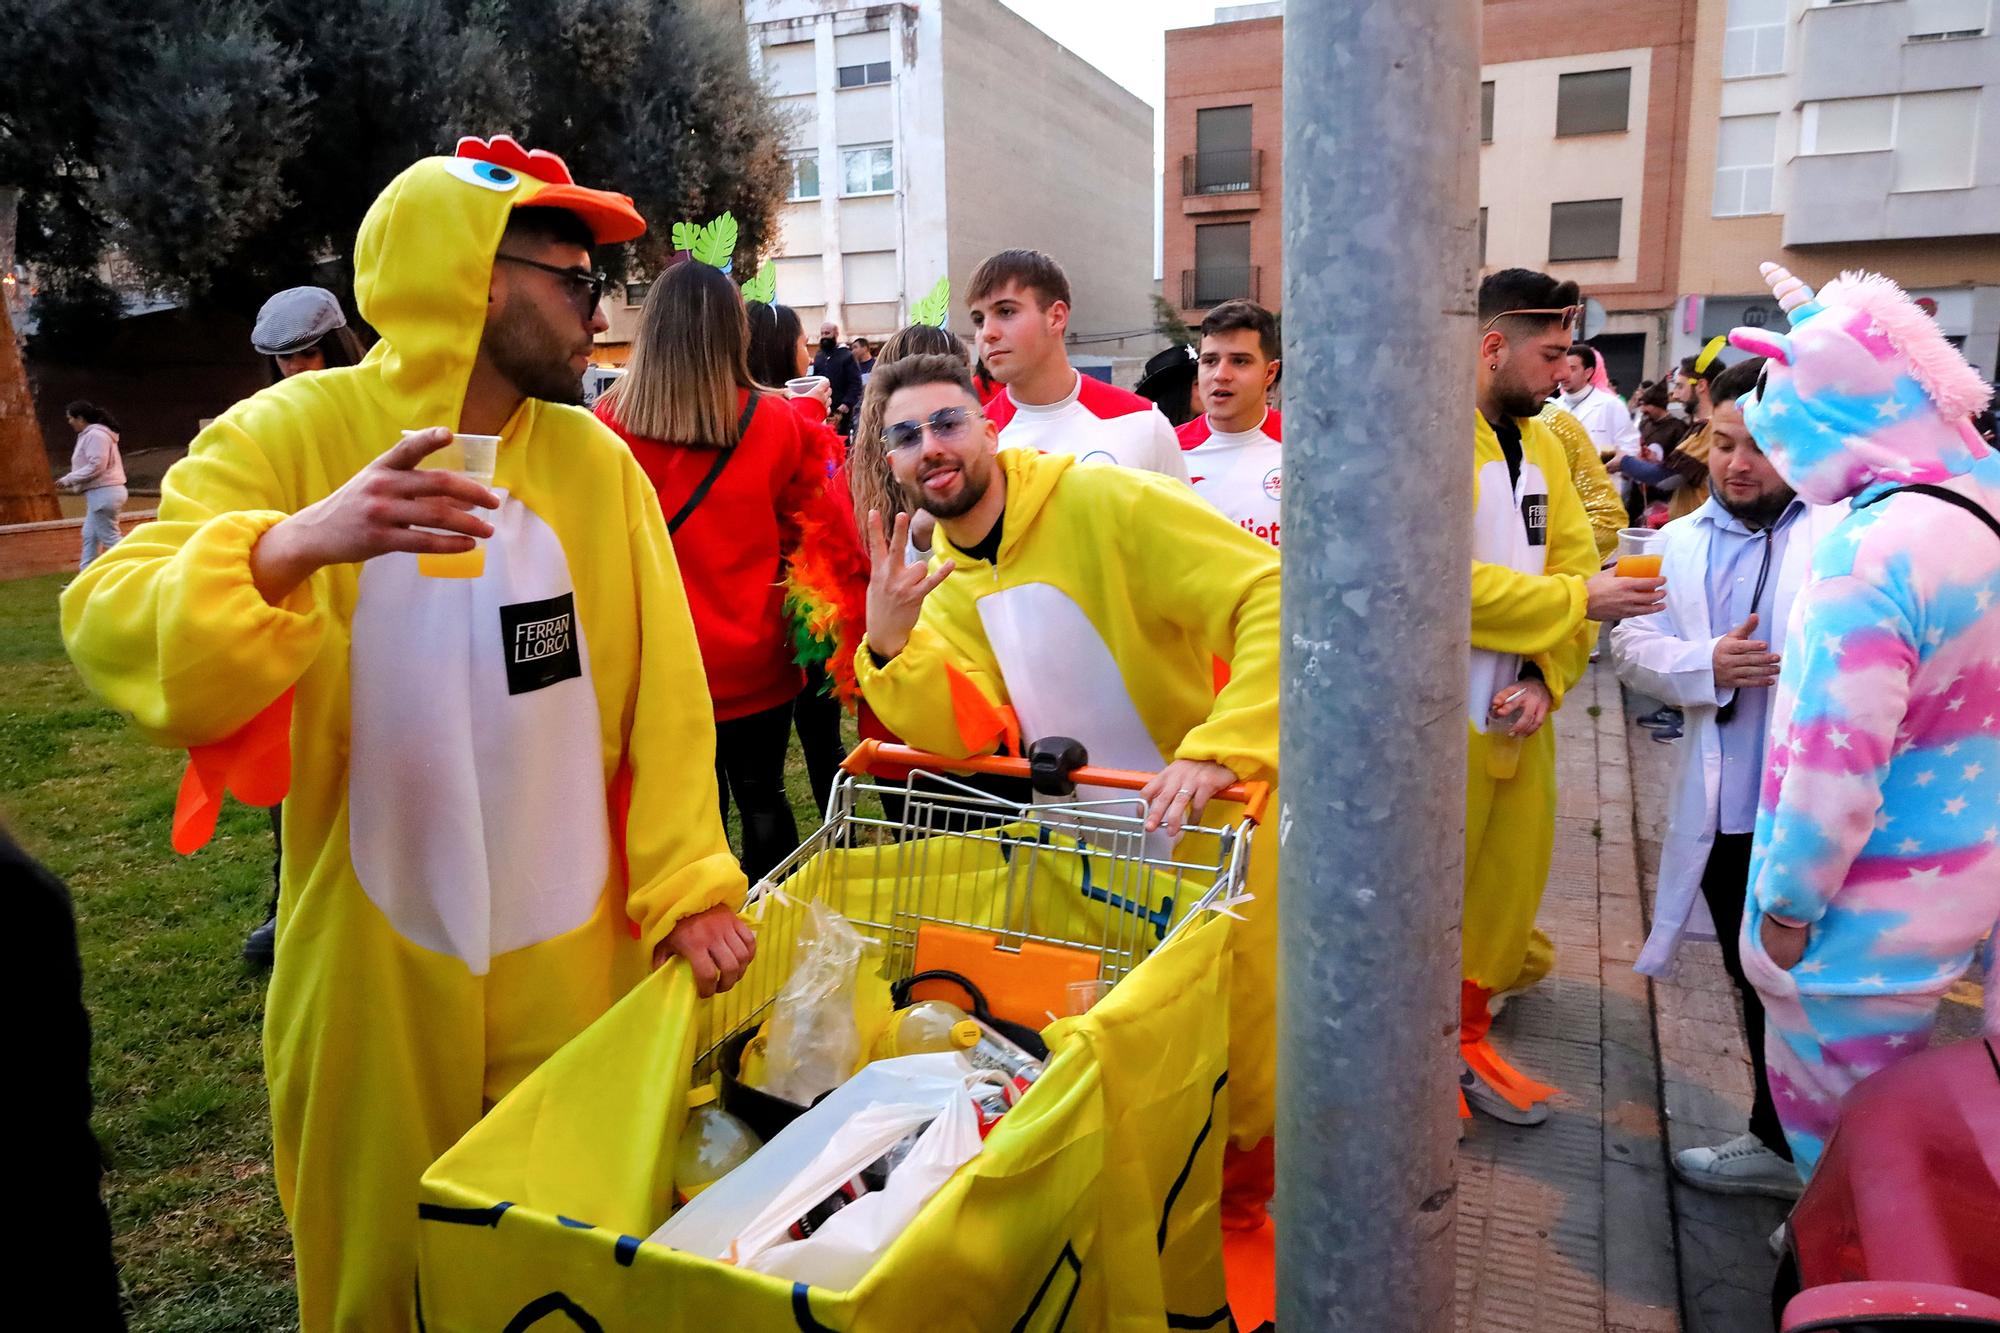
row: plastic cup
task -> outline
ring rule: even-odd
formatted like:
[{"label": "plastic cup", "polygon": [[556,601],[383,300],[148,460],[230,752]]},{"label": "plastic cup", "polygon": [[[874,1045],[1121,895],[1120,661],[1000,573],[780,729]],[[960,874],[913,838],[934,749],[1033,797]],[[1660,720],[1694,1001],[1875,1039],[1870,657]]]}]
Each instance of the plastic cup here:
[{"label": "plastic cup", "polygon": [[790,396],[797,398],[808,397],[820,388],[830,383],[828,377],[819,375],[808,375],[788,380],[785,386]]},{"label": "plastic cup", "polygon": [[[419,461],[419,470],[440,470],[453,472],[490,487],[495,473],[500,436],[461,434]],[[475,538],[473,549],[467,552],[443,554],[418,553],[418,572],[425,577],[467,579],[480,577],[484,569],[484,540]],[[412,530],[457,535],[446,530],[418,526]],[[408,429],[404,438],[420,432]]]},{"label": "plastic cup", "polygon": [[1659,551],[1664,537],[1660,530],[1645,528],[1625,528],[1620,530],[1614,572],[1618,577],[1655,578],[1661,575],[1662,556]]}]

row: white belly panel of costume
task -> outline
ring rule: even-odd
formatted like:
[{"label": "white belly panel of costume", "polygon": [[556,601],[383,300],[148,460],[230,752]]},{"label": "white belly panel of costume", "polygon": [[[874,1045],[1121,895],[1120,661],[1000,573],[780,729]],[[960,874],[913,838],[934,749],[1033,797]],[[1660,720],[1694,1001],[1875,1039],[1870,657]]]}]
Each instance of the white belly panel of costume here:
[{"label": "white belly panel of costume", "polygon": [[476,976],[487,973],[492,956],[554,938],[588,921],[602,896],[611,860],[597,703],[565,553],[554,531],[504,491],[480,578],[444,579],[422,576],[414,555],[392,554],[366,562],[360,577],[350,651],[352,722],[349,788],[351,858],[363,890],[400,933],[419,946],[462,959]]},{"label": "white belly panel of costume", "polygon": [[[1131,698],[1121,671],[1094,624],[1076,602],[1054,585],[1037,583],[1017,586],[978,599],[977,606],[987,638],[999,664],[1008,695],[1021,724],[1024,743],[1062,735],[1084,743],[1091,765],[1155,773],[1166,763]],[[1137,793],[1080,785],[1075,800],[1137,802]],[[1159,833],[1147,837],[1149,854],[1164,855],[1171,844]]]},{"label": "white belly panel of costume", "polygon": [[[1472,560],[1497,565],[1540,576],[1546,568],[1548,485],[1537,464],[1523,459],[1518,487],[1511,487],[1506,462],[1492,459],[1479,468],[1474,518]],[[1472,728],[1483,733],[1489,728],[1491,703],[1498,692],[1519,678],[1520,657],[1474,648],[1470,653],[1467,711]]]}]

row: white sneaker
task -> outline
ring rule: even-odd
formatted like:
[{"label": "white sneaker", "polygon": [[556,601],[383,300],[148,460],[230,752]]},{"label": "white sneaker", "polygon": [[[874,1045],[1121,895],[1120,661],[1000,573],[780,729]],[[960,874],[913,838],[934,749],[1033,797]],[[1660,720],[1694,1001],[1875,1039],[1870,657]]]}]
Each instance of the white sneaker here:
[{"label": "white sneaker", "polygon": [[1773,1151],[1754,1135],[1746,1133],[1717,1146],[1688,1148],[1673,1154],[1673,1168],[1685,1183],[1707,1192],[1736,1195],[1758,1195],[1790,1201],[1798,1199],[1805,1188],[1794,1165]]},{"label": "white sneaker", "polygon": [[1525,1110],[1515,1106],[1481,1080],[1470,1067],[1461,1063],[1460,1088],[1470,1107],[1502,1122],[1519,1126],[1533,1126],[1543,1124],[1550,1117],[1550,1109],[1546,1102],[1535,1102]]}]

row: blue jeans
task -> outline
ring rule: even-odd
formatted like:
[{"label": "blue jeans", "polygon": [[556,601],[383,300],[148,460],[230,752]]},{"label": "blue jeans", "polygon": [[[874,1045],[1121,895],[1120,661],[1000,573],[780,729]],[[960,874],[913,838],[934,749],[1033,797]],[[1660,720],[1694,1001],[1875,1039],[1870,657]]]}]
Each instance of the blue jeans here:
[{"label": "blue jeans", "polygon": [[120,540],[119,513],[128,497],[126,485],[95,487],[85,492],[86,512],[82,527],[82,547],[80,568],[86,567],[100,554]]}]

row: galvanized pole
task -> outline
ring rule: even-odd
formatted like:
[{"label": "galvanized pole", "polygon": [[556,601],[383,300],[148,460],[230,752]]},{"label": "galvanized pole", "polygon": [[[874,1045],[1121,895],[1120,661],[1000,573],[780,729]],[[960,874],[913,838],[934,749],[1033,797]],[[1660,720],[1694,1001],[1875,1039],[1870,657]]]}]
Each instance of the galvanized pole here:
[{"label": "galvanized pole", "polygon": [[1479,0],[1290,0],[1285,12],[1284,143],[1286,461],[1283,492],[1284,602],[1277,1224],[1279,1329],[1441,1333],[1452,1326],[1457,995],[1463,846],[1474,328]]}]

